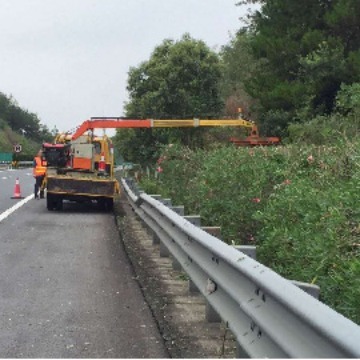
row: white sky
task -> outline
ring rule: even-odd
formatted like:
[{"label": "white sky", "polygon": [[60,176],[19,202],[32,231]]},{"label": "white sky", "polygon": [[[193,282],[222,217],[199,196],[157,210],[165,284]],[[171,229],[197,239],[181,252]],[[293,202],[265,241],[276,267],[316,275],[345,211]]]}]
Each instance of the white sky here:
[{"label": "white sky", "polygon": [[50,130],[55,126],[61,131],[67,131],[79,125],[85,120],[93,116],[123,116],[123,105],[127,98],[126,88],[128,71],[131,66],[137,66],[143,61],[148,60],[155,46],[160,45],[165,38],[177,40],[187,31],[193,38],[204,40],[209,47],[218,51],[242,25],[239,19],[247,11],[246,7],[235,6],[236,0],[0,0],[0,91],[15,98],[20,106],[38,115],[42,124],[47,125]]}]

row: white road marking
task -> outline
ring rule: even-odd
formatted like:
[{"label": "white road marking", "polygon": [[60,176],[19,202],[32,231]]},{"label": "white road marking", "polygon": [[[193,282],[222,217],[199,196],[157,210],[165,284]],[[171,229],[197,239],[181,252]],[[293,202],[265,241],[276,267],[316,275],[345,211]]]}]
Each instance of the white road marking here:
[{"label": "white road marking", "polygon": [[13,206],[5,211],[1,214],[0,215],[0,222],[7,218],[10,215],[18,209],[29,201],[34,198],[34,194],[32,194],[30,195],[18,202]]}]

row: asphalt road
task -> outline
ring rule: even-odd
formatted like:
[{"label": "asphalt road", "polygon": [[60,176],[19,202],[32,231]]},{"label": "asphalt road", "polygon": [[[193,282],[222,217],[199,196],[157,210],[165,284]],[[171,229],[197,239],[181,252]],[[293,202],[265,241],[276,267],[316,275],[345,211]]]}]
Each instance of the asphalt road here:
[{"label": "asphalt road", "polygon": [[14,194],[15,186],[16,179],[19,179],[21,194],[24,198],[34,193],[34,179],[32,173],[32,169],[26,169],[6,170],[0,169],[0,214],[13,206],[17,203],[17,200],[11,199]]},{"label": "asphalt road", "polygon": [[[7,358],[160,358],[169,357],[155,322],[139,288],[130,264],[120,241],[113,215],[109,213],[102,213],[94,207],[86,207],[65,202],[63,212],[48,212],[45,201],[28,198],[24,204],[0,221],[0,358]],[[24,180],[21,184],[24,198],[32,194],[33,182],[28,170],[20,170]],[[1,172],[0,214],[7,210],[8,195],[4,193],[7,172]],[[8,206],[12,206],[23,200],[11,200]],[[13,190],[12,176],[8,185]]]}]

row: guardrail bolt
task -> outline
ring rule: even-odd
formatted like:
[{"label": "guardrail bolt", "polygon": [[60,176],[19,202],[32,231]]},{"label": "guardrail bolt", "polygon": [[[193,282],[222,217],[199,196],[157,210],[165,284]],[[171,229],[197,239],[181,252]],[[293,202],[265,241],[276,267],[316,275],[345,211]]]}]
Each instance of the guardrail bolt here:
[{"label": "guardrail bolt", "polygon": [[208,279],[207,282],[206,290],[208,294],[210,294],[214,293],[217,289],[217,284],[213,281],[210,279]]},{"label": "guardrail bolt", "polygon": [[256,326],[255,322],[251,322],[250,327],[250,328],[252,332],[256,329],[257,325]]}]

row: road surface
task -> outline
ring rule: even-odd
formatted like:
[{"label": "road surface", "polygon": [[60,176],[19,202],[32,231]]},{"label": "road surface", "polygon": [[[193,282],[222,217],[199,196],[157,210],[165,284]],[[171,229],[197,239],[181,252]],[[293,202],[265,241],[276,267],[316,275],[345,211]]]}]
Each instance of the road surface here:
[{"label": "road surface", "polygon": [[[161,335],[140,290],[129,262],[123,250],[112,214],[100,212],[94,207],[86,207],[65,202],[63,212],[48,212],[45,201],[32,199],[33,180],[26,170],[21,170],[23,195],[27,199],[10,201],[6,207],[9,195],[2,193],[0,199],[4,201],[0,208],[0,358],[7,358],[129,358],[159,358],[168,357]],[[24,200],[24,204],[5,217],[1,215],[11,206]],[[0,172],[0,178],[5,182],[14,180],[13,173],[11,179],[4,179],[10,172]],[[14,184],[1,187],[8,192]]]}]

